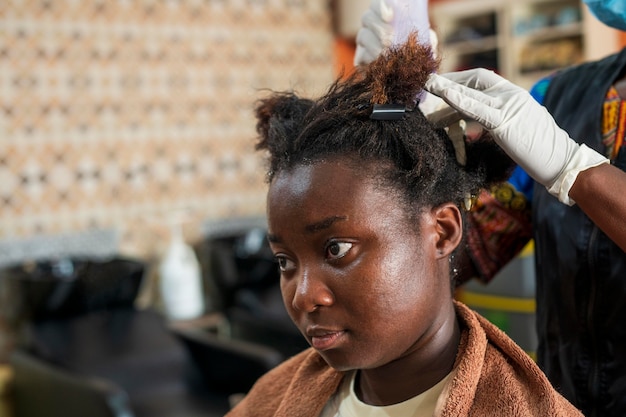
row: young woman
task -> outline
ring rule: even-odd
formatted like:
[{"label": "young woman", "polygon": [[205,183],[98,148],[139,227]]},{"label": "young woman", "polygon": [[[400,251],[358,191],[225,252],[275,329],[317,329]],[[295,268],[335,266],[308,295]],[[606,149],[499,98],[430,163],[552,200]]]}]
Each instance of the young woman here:
[{"label": "young woman", "polygon": [[287,311],[312,347],[264,375],[228,416],[525,416],[582,416],[577,410],[555,391],[535,364],[514,342],[483,318],[453,299],[454,253],[463,243],[463,210],[468,209],[476,192],[508,177],[514,163],[488,138],[468,145],[465,166],[456,160],[454,146],[444,131],[433,128],[416,105],[426,81],[437,66],[428,47],[421,47],[412,35],[407,43],[386,53],[347,80],[336,82],[325,96],[317,100],[302,99],[291,93],[278,93],[261,101],[257,108],[259,140],[256,148],[269,152],[267,216],[269,239],[281,272],[281,289]]}]

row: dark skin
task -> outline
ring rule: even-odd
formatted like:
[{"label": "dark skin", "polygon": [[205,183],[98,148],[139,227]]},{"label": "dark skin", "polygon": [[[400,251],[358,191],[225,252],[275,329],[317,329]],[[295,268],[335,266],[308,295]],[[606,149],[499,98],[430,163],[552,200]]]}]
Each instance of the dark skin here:
[{"label": "dark skin", "polygon": [[377,171],[361,161],[359,168],[351,168],[351,158],[337,158],[277,173],[270,185],[267,205],[270,244],[281,268],[281,291],[289,315],[308,341],[331,366],[340,371],[359,370],[357,394],[363,402],[373,405],[390,405],[409,399],[432,387],[452,370],[458,348],[460,332],[451,294],[449,256],[463,237],[460,210],[452,203],[411,212],[396,191],[376,184],[365,174]]},{"label": "dark skin", "polygon": [[623,192],[616,190],[626,190],[626,173],[612,165],[605,164],[580,172],[570,190],[569,195],[590,219],[626,253],[626,225],[623,219],[626,212],[626,198]]}]

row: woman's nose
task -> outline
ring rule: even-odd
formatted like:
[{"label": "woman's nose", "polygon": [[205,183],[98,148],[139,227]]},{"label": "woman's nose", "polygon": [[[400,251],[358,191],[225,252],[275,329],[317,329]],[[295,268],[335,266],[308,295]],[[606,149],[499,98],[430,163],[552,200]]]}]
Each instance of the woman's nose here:
[{"label": "woman's nose", "polygon": [[309,271],[305,270],[298,279],[292,302],[293,308],[300,311],[310,313],[323,306],[329,306],[333,304],[334,298],[330,289],[319,276],[317,277]]}]

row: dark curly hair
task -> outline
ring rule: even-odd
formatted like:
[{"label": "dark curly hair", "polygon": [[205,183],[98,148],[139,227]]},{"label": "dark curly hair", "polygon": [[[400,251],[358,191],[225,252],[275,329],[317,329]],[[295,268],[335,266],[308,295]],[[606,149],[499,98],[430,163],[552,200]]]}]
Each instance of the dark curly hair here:
[{"label": "dark curly hair", "polygon": [[[464,166],[457,162],[453,145],[445,131],[434,127],[419,109],[417,102],[428,76],[437,70],[439,62],[433,58],[430,48],[419,44],[413,33],[404,44],[389,49],[370,64],[356,71],[346,78],[336,80],[325,95],[316,100],[300,98],[293,92],[274,93],[256,104],[258,141],[255,148],[269,152],[268,182],[278,173],[299,165],[339,156],[348,158],[361,166],[371,161],[376,169],[367,173],[397,191],[412,208],[432,207],[451,201],[461,207],[468,194],[477,195],[479,190],[506,179],[513,168],[513,163],[491,139],[484,137],[466,145],[467,162]],[[408,110],[399,120],[374,120],[370,118],[373,106],[380,104],[399,104]]]}]

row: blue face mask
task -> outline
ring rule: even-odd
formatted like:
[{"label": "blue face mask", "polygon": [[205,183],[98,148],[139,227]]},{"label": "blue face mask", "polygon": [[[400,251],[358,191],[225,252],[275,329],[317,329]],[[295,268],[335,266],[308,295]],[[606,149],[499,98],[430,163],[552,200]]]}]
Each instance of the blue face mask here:
[{"label": "blue face mask", "polygon": [[599,20],[606,25],[619,30],[626,31],[626,1],[622,0],[582,0],[588,7],[592,14]]}]

